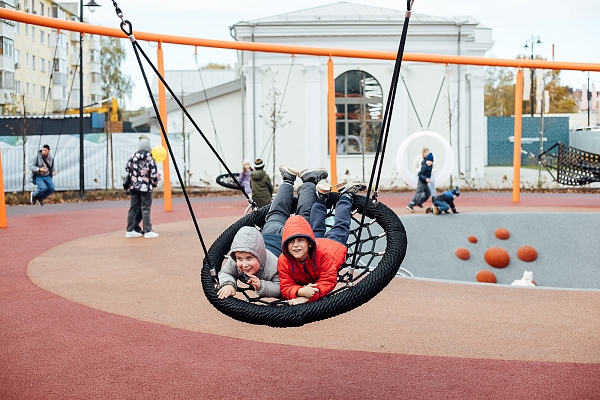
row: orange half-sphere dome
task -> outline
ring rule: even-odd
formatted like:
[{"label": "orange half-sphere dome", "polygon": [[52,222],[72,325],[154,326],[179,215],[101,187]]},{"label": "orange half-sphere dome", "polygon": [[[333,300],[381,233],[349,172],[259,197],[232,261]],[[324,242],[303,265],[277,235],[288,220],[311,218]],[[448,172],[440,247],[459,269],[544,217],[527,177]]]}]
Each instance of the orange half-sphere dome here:
[{"label": "orange half-sphere dome", "polygon": [[498,247],[492,247],[487,250],[484,255],[485,261],[491,266],[497,268],[504,268],[508,266],[510,262],[510,257],[508,253],[505,249]]},{"label": "orange half-sphere dome", "polygon": [[482,270],[476,273],[476,280],[477,282],[490,283],[496,283],[497,281],[495,274],[491,271],[487,270]]},{"label": "orange half-sphere dome", "polygon": [[474,236],[469,236],[468,239],[469,242],[472,243],[477,243],[478,241],[478,239]]},{"label": "orange half-sphere dome", "polygon": [[504,228],[500,228],[495,231],[495,235],[498,239],[505,240],[509,239],[510,238],[510,234],[508,230]]},{"label": "orange half-sphere dome", "polygon": [[538,254],[536,250],[531,246],[523,246],[517,250],[517,257],[521,260],[525,262],[532,262],[536,260],[538,256]]},{"label": "orange half-sphere dome", "polygon": [[468,249],[464,248],[458,248],[455,252],[456,255],[459,259],[464,260],[469,260],[470,258],[470,253]]}]

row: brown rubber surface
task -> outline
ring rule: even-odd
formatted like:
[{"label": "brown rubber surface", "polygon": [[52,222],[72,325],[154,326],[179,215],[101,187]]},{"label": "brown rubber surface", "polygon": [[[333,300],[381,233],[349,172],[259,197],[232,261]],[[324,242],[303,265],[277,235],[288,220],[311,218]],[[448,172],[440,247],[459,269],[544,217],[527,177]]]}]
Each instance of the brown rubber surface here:
[{"label": "brown rubber surface", "polygon": [[[164,213],[158,201],[153,208],[153,222],[160,237],[152,240],[124,238],[126,207],[107,203],[107,207],[62,206],[56,210],[29,207],[9,217],[9,229],[0,230],[0,365],[0,398],[282,398],[310,396],[314,398],[600,398],[600,292],[536,288],[526,289],[479,284],[462,284],[411,279],[396,279],[372,301],[347,314],[299,328],[277,329],[240,323],[220,314],[204,298],[198,276],[203,252],[185,206],[177,204],[172,213]],[[522,203],[513,205],[508,194],[463,196],[459,208],[461,212],[480,211],[482,206],[517,211],[600,211],[597,195],[522,197]],[[194,206],[207,247],[226,226],[236,220],[246,206],[242,199],[194,200]],[[381,200],[402,215],[410,194],[382,195]]]}]

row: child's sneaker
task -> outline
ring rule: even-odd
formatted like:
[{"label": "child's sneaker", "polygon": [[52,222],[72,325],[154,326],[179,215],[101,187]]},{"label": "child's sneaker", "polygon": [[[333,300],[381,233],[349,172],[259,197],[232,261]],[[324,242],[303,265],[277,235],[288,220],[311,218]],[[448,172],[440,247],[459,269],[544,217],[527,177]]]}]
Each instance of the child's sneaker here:
[{"label": "child's sneaker", "polygon": [[412,205],[413,204],[410,204],[405,207],[412,213],[416,212],[415,211]]},{"label": "child's sneaker", "polygon": [[433,212],[435,215],[439,215],[440,214],[440,210],[438,206],[434,206],[433,208]]},{"label": "child's sneaker", "polygon": [[338,189],[340,194],[342,195],[347,193],[350,194],[354,194],[360,191],[362,191],[366,189],[366,185],[364,182],[358,181],[349,181],[351,182],[344,183],[343,186],[339,187]]},{"label": "child's sneaker", "polygon": [[280,165],[279,170],[284,181],[289,181],[294,182],[299,172],[299,171],[294,169],[290,167],[287,167],[283,165]]},{"label": "child's sneaker", "polygon": [[302,183],[313,180],[316,185],[320,181],[326,179],[328,176],[328,171],[324,168],[318,167],[311,169],[305,169],[299,172],[298,175],[302,180],[304,182]]},{"label": "child's sneaker", "polygon": [[149,238],[147,239],[159,237],[159,234],[153,231],[149,231],[144,234],[144,238]]},{"label": "child's sneaker", "polygon": [[433,213],[433,208],[431,207],[427,207],[425,212],[427,213],[425,214]]},{"label": "child's sneaker", "polygon": [[329,183],[324,180],[320,180],[316,187],[317,193],[317,194],[321,196],[327,196],[330,192],[332,188],[332,187]]}]

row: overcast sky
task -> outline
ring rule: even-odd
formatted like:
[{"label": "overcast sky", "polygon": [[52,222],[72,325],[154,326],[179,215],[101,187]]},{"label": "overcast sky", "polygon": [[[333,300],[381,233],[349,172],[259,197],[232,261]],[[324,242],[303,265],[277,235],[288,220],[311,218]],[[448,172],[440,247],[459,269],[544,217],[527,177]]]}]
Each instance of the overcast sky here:
[{"label": "overcast sky", "polygon": [[[552,60],[552,43],[555,49],[554,56],[556,61],[589,62],[600,63],[600,47],[598,29],[600,14],[600,0],[505,0],[501,1],[483,0],[415,0],[413,12],[443,17],[471,16],[492,29],[495,45],[485,56],[499,58],[514,58],[519,54],[525,54],[525,41],[535,35],[540,37],[542,44],[535,47],[535,53]],[[316,0],[253,0],[201,1],[116,0],[126,19],[132,22],[134,31],[139,31],[222,40],[232,40],[228,27],[240,21],[256,19],[334,3],[336,1]],[[136,108],[150,105],[144,84],[129,42],[124,42],[129,54],[122,71],[131,76],[135,84],[132,102],[127,107]],[[165,69],[197,69],[193,54],[195,49],[190,46],[164,45]],[[86,10],[85,17],[94,24],[118,28],[120,20],[116,16],[112,2],[107,0],[95,0],[101,7],[93,14]],[[212,62],[234,65],[237,53],[231,50],[209,49],[199,48],[198,63],[202,65]],[[563,83],[578,88],[587,81],[587,73],[575,71],[564,71],[561,75]],[[406,2],[386,0],[356,0],[352,3],[403,10]],[[590,73],[590,79],[600,90],[600,73]],[[143,47],[149,56],[154,58],[157,51],[144,43]]]}]

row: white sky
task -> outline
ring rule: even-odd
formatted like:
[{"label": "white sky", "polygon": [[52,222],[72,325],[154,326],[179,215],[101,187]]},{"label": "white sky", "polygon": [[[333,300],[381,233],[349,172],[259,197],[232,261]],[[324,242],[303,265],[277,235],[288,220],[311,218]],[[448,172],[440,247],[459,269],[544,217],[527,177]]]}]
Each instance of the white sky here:
[{"label": "white sky", "polygon": [[[518,54],[531,54],[524,47],[526,39],[539,35],[542,43],[535,46],[535,53],[552,60],[552,44],[555,44],[555,61],[588,62],[600,63],[600,44],[598,40],[598,24],[600,16],[600,0],[415,0],[413,12],[444,17],[471,16],[493,29],[494,47],[487,53],[488,57],[513,59]],[[240,21],[256,19],[334,3],[337,1],[315,0],[256,0],[198,1],[116,0],[126,19],[132,22],[134,31],[139,31],[222,40],[232,40],[228,27]],[[150,105],[144,83],[129,42],[123,42],[129,52],[122,70],[133,78],[135,85],[132,101],[128,108],[137,108]],[[165,69],[196,69],[193,53],[195,48],[188,46],[164,45]],[[120,21],[116,15],[111,0],[95,0],[101,7],[93,14],[86,10],[85,16],[89,23],[118,28]],[[236,60],[236,51],[230,50],[199,48],[198,62],[201,66],[210,62],[234,64]],[[575,71],[562,71],[562,83],[578,88],[587,81],[587,73]],[[354,3],[404,10],[406,2],[395,0],[353,0]],[[600,73],[590,73],[590,81],[600,90]],[[156,49],[142,42],[147,55],[155,60]]]}]

